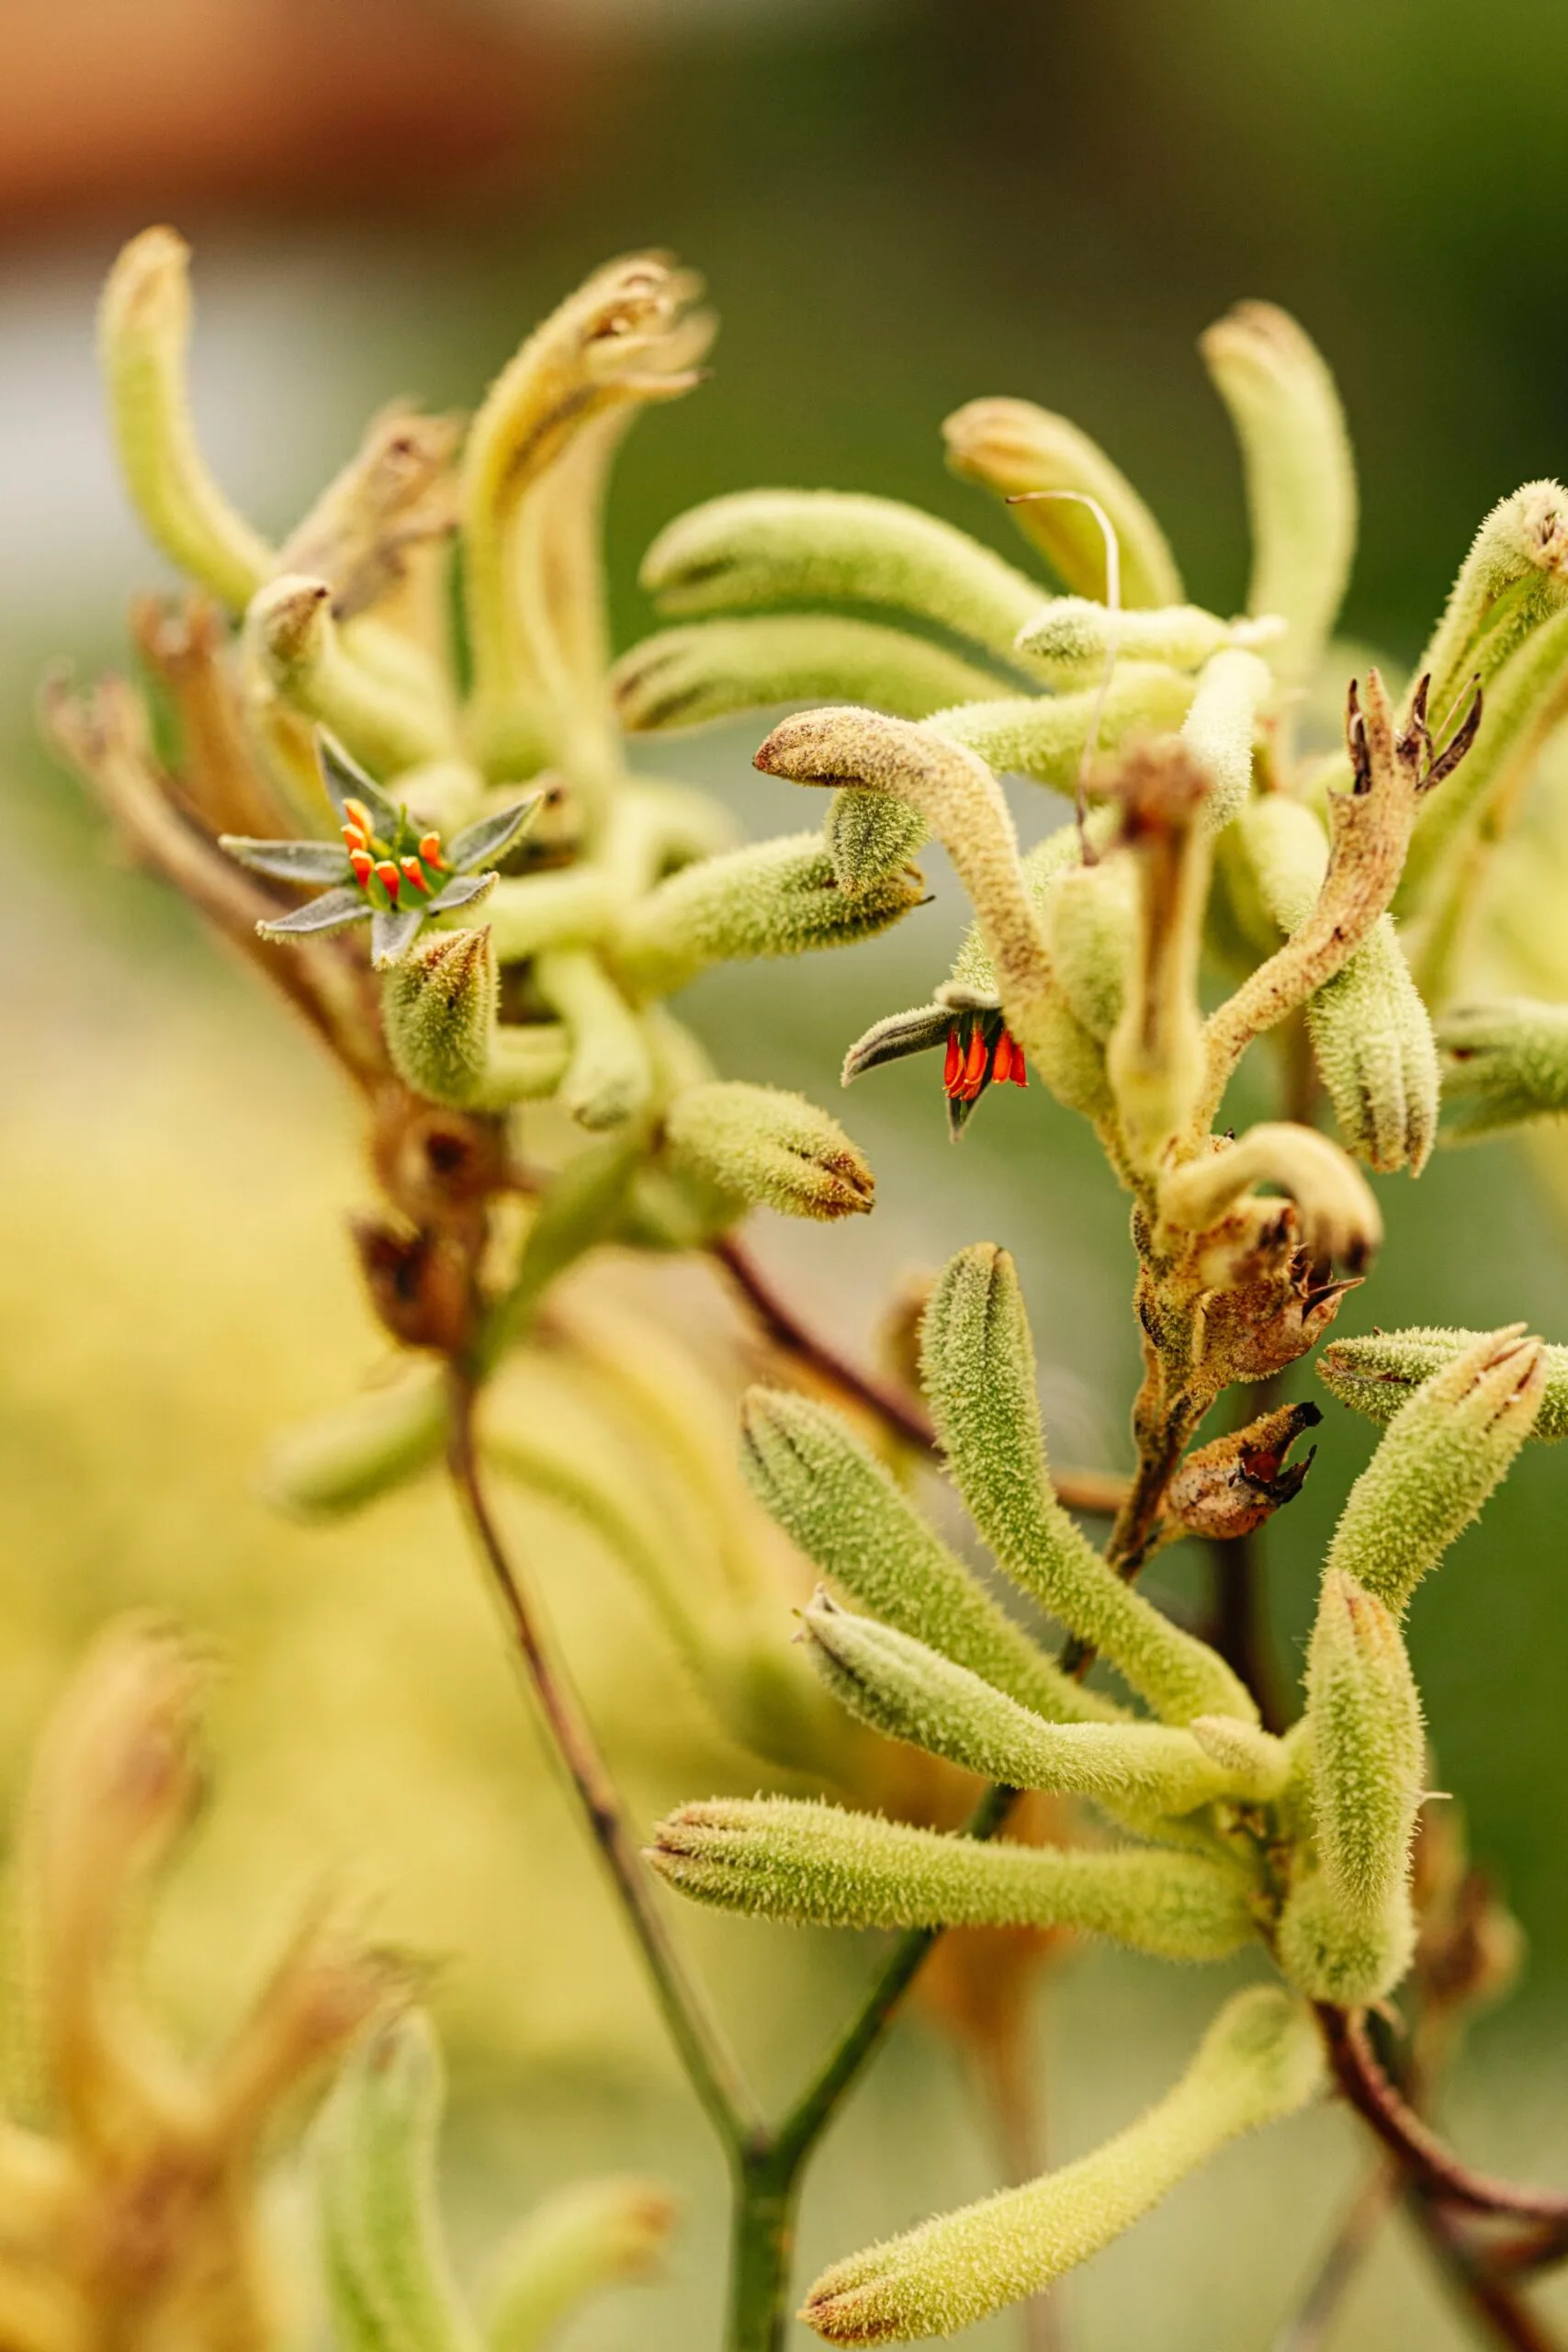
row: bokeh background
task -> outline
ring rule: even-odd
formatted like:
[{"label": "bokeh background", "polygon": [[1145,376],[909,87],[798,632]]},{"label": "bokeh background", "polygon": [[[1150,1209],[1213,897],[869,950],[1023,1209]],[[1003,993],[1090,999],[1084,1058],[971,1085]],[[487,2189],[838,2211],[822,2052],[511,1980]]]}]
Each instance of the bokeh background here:
[{"label": "bokeh background", "polygon": [[[1199,598],[1232,609],[1246,564],[1238,472],[1192,340],[1235,298],[1260,294],[1298,312],[1337,370],[1359,450],[1366,530],[1346,621],[1359,641],[1412,657],[1482,510],[1525,478],[1568,470],[1568,147],[1561,137],[1568,17],[1555,0],[1320,0],[1309,10],[1211,0],[0,0],[0,763],[5,1160],[0,1779],[7,1788],[73,1655],[116,1607],[151,1600],[219,1636],[232,1661],[213,1730],[222,1792],[174,1888],[152,1969],[195,2033],[218,2027],[265,1963],[304,1888],[345,1871],[372,1891],[391,1930],[442,1958],[436,1996],[456,2072],[451,2207],[470,2251],[536,2190],[591,2166],[650,2168],[681,2188],[687,2221],[667,2279],[585,2316],[570,2352],[715,2342],[723,2185],[512,1679],[442,1495],[417,1491],[328,1533],[282,1525],[256,1497],[254,1468],[273,1427],[330,1403],[378,1360],[338,1215],[364,1194],[350,1114],[301,1037],[152,885],[116,865],[97,820],[33,743],[30,698],[46,661],[118,659],[127,594],[160,578],[114,482],[93,374],[96,285],[124,234],[170,218],[197,245],[197,401],[205,442],[231,492],[265,528],[287,525],[391,393],[469,404],[528,324],[607,253],[656,242],[703,268],[724,322],[711,384],[639,427],[619,471],[610,524],[622,641],[646,627],[635,561],[655,527],[697,498],[754,482],[852,487],[912,498],[1009,547],[1007,522],[941,469],[939,419],[981,392],[1034,396],[1094,430],[1154,502]],[[1568,1816],[1564,1789],[1564,1461],[1536,1447],[1419,1606],[1413,1635],[1445,1775],[1529,1932],[1529,1976],[1474,2038],[1450,2102],[1467,2150],[1516,2171],[1568,2167]],[[1124,1209],[1084,1138],[1040,1093],[990,1102],[953,1153],[928,1070],[903,1065],[861,1089],[845,1113],[879,1171],[877,1216],[855,1233],[759,1230],[758,1250],[854,1345],[899,1275],[981,1236],[1003,1239],[1025,1265],[1059,1453],[1119,1464],[1134,1372]],[[1361,2161],[1344,2120],[1326,2112],[1220,2164],[1067,2290],[1074,2352],[1140,2342],[1170,2352],[1265,2347],[1322,2245]],[[1387,1185],[1388,1252],[1344,1324],[1528,1319],[1568,1338],[1568,1242],[1551,1153],[1444,1153],[1419,1182]],[[906,2026],[825,2151],[805,2211],[807,2263],[992,2184],[998,2165],[951,2044],[918,2018]],[[541,1515],[530,1533],[554,1611],[639,1812],[756,1774],[694,1721],[672,1666],[602,1560]],[[936,903],[886,942],[812,966],[729,974],[694,992],[688,1008],[731,1072],[829,1092],[845,1041],[943,971],[960,914],[940,876]],[[1054,2155],[1077,2154],[1160,2086],[1214,1997],[1210,1981],[1083,1953],[1054,1971],[1038,2024]],[[852,1999],[865,1945],[684,1917],[763,2082],[780,2094]],[[1314,1478],[1275,1532],[1269,1597],[1287,1657],[1298,1657],[1321,1544],[1369,1438],[1331,1408]],[[1395,2227],[1349,2298],[1337,2340],[1347,2347],[1469,2340]],[[759,826],[802,821],[790,793],[750,774],[754,726],[660,750]],[[1039,795],[1019,804],[1031,837],[1053,820]]]}]

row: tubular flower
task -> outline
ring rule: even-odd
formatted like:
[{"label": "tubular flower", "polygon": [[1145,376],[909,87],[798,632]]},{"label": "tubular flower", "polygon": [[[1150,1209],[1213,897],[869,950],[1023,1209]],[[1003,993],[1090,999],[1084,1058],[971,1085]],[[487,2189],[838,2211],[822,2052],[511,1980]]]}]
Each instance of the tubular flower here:
[{"label": "tubular flower", "polygon": [[955,1134],[960,1129],[972,1106],[992,1082],[1028,1086],[1024,1057],[998,1011],[976,1008],[955,1012],[947,1032],[942,1081]]},{"label": "tubular flower", "polygon": [[468,826],[448,843],[389,798],[324,731],[317,737],[321,777],[340,820],[341,846],[322,841],[276,841],[224,834],[220,844],[243,865],[267,876],[306,886],[322,885],[322,893],[287,916],[257,924],[262,937],[283,939],[333,931],[367,920],[372,923],[372,961],[378,969],[401,962],[414,944],[427,918],[474,907],[491,893],[500,876],[485,865],[512,848],[539,805],[537,792]]}]

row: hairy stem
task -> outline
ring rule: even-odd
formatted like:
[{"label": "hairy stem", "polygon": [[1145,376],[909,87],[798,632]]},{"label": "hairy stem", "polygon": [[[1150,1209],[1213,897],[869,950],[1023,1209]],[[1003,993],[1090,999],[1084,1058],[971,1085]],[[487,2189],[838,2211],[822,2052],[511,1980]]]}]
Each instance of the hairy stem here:
[{"label": "hairy stem", "polygon": [[654,1996],[694,2091],[726,2147],[734,2154],[763,2129],[761,2112],[711,2008],[680,1956],[658,1909],[654,1891],[612,1781],[580,1708],[547,1654],[529,1598],[506,1551],[479,1477],[473,1439],[473,1387],[454,1370],[448,1460],[450,1473],[558,1755],[569,1776],[645,1966]]}]

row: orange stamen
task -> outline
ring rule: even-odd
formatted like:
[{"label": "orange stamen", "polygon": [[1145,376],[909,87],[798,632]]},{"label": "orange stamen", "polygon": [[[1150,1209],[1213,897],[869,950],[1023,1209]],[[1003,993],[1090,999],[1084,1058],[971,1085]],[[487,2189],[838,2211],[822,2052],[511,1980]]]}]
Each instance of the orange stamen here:
[{"label": "orange stamen", "polygon": [[389,859],[378,862],[375,867],[376,875],[393,900],[397,901],[402,877],[396,864]]},{"label": "orange stamen", "polygon": [[982,1029],[977,1025],[972,1034],[963,1070],[963,1083],[965,1099],[974,1100],[980,1090],[985,1079],[987,1057],[986,1043]]},{"label": "orange stamen", "polygon": [[374,861],[366,849],[350,850],[349,861],[356,881],[363,888],[367,887],[374,869]]},{"label": "orange stamen", "polygon": [[943,1070],[943,1090],[950,1097],[956,1091],[963,1066],[963,1053],[958,1030],[954,1026],[948,1034]]},{"label": "orange stamen", "polygon": [[1011,1075],[1014,1048],[1010,1034],[1004,1026],[996,1042],[992,1062],[991,1077],[998,1083],[1006,1082]]},{"label": "orange stamen", "polygon": [[418,845],[418,855],[424,865],[441,870],[446,870],[446,862],[441,854],[441,845],[439,834],[433,831],[421,837]]},{"label": "orange stamen", "polygon": [[369,812],[363,802],[355,798],[345,798],[344,807],[346,818],[354,822],[369,840],[374,831]]},{"label": "orange stamen", "polygon": [[346,847],[351,853],[368,849],[368,842],[366,835],[357,824],[346,823],[342,827],[342,837]]},{"label": "orange stamen", "polygon": [[400,860],[401,871],[411,884],[425,895],[429,895],[430,886],[418,858],[412,856],[406,856]]}]

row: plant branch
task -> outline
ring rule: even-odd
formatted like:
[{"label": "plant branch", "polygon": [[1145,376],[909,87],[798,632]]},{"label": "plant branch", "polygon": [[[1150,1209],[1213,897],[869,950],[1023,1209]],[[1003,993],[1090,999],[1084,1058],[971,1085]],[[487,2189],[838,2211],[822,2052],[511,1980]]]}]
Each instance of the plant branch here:
[{"label": "plant branch", "polygon": [[764,2128],[760,2110],[705,1996],[689,1974],[658,1910],[651,1884],[590,1728],[547,1652],[531,1604],[502,1540],[479,1474],[473,1434],[474,1391],[470,1381],[454,1368],[448,1459],[450,1473],[558,1754],[569,1775],[648,1972],[655,1996],[695,2093],[733,2158]]},{"label": "plant branch", "polygon": [[1346,2011],[1320,2003],[1317,2009],[1335,2076],[1344,2096],[1396,2158],[1408,2183],[1428,2198],[1481,2213],[1561,2225],[1568,2222],[1568,2196],[1523,2187],[1466,2166],[1412,2108],[1381,2068],[1368,2035],[1365,2011]]},{"label": "plant branch", "polygon": [[1300,2304],[1273,2339],[1270,2352],[1322,2352],[1343,2300],[1388,2212],[1400,2197],[1401,2175],[1397,2165],[1381,2162],[1360,2184],[1322,2262]]},{"label": "plant branch", "polygon": [[[784,1350],[807,1363],[847,1396],[874,1414],[907,1442],[928,1453],[936,1450],[934,1430],[923,1408],[895,1386],[862,1370],[802,1320],[741,1242],[726,1235],[711,1244],[712,1254],[725,1267],[770,1338]],[[1124,1502],[1130,1482],[1121,1474],[1070,1467],[1052,1470],[1053,1484],[1064,1506],[1083,1515],[1113,1518]]]},{"label": "plant branch", "polygon": [[1454,2215],[1442,2202],[1407,2180],[1404,2192],[1407,2210],[1453,2285],[1495,2342],[1513,2352],[1561,2352],[1558,2337],[1549,2331],[1486,2255],[1472,2245]]}]

